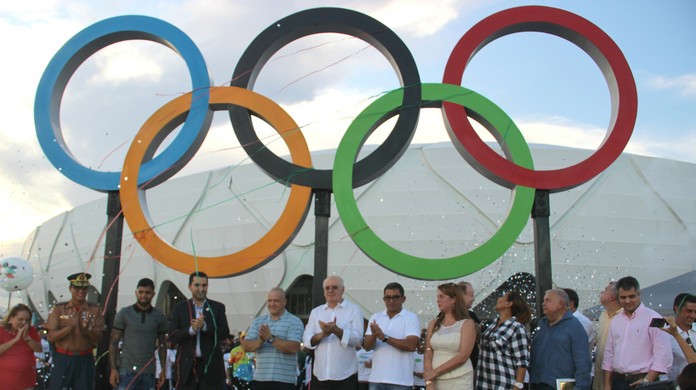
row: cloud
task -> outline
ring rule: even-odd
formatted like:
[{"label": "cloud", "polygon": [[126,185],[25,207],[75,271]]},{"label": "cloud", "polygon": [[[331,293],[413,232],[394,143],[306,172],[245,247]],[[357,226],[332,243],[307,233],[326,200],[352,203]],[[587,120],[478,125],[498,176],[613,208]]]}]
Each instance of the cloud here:
[{"label": "cloud", "polygon": [[633,136],[625,150],[631,153],[653,157],[664,158],[680,161],[688,162],[696,164],[696,156],[693,151],[696,150],[696,130],[689,133],[678,135],[673,139],[666,141],[652,137],[640,135]]},{"label": "cloud", "polygon": [[606,133],[606,129],[591,125],[575,123],[564,118],[558,117],[552,117],[548,118],[531,120],[521,120],[516,122],[528,143],[545,144],[566,146],[584,149],[596,149],[601,143]]},{"label": "cloud", "polygon": [[[583,149],[596,150],[601,144],[607,133],[607,129],[592,125],[573,122],[564,118],[553,117],[549,118],[540,118],[532,120],[515,120],[518,126],[524,135],[528,143],[556,145]],[[623,152],[646,156],[672,159],[689,162],[696,163],[696,157],[693,153],[696,148],[696,131],[686,132],[674,132],[682,134],[667,141],[652,136],[646,136],[638,129],[634,129],[633,134]]]},{"label": "cloud", "polygon": [[379,6],[370,12],[371,15],[391,28],[402,30],[414,36],[421,37],[435,34],[439,31],[448,23],[458,18],[459,14],[459,5],[457,1],[453,0],[424,1],[414,0],[392,0],[387,2],[381,2]]},{"label": "cloud", "polygon": [[143,45],[133,42],[123,42],[106,47],[94,55],[94,60],[99,69],[90,81],[95,84],[108,83],[117,84],[124,81],[146,79],[155,82],[159,81],[163,73],[161,66],[152,57],[148,50],[144,50]]},{"label": "cloud", "polygon": [[655,89],[666,90],[677,90],[682,96],[689,97],[696,97],[696,74],[684,74],[684,75],[669,77],[671,76],[653,76],[648,81],[648,85]]}]

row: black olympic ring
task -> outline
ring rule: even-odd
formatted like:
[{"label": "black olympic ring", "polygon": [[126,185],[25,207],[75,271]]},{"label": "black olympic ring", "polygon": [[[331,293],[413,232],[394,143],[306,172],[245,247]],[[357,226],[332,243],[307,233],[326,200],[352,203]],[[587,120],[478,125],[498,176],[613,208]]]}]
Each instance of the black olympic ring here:
[{"label": "black olympic ring", "polygon": [[[295,40],[309,35],[321,33],[340,33],[363,40],[378,49],[392,64],[405,91],[398,119],[392,131],[382,144],[370,154],[355,164],[353,187],[358,187],[376,179],[391,167],[407,149],[415,132],[420,112],[421,92],[419,73],[414,58],[402,40],[389,28],[370,16],[351,10],[336,8],[318,8],[297,12],[274,23],[258,35],[247,48],[241,57],[233,74],[231,85],[251,90],[261,69],[276,51]],[[253,127],[249,111],[243,107],[234,106],[229,108],[231,122],[237,137],[246,152],[257,165],[274,179],[311,187],[316,190],[332,190],[332,170],[323,170],[298,166],[277,156],[260,141]]]}]

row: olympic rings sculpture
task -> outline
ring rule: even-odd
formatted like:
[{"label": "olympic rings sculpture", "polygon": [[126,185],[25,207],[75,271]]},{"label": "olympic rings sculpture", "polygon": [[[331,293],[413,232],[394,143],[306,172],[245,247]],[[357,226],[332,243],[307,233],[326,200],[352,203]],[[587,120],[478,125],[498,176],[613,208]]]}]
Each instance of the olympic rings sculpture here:
[{"label": "olympic rings sculpture", "polygon": [[[499,258],[512,245],[528,221],[536,188],[555,192],[570,189],[593,178],[617,159],[631,136],[637,112],[637,94],[631,70],[617,45],[596,25],[570,12],[542,6],[525,6],[505,10],[483,19],[462,36],[447,62],[442,84],[422,84],[411,52],[391,29],[365,14],[338,8],[319,8],[302,11],[279,20],[261,33],[248,47],[235,68],[231,87],[212,87],[201,53],[184,33],[166,22],[143,16],[124,16],[103,20],[79,32],[60,49],[48,65],[38,87],[35,105],[35,119],[38,139],[49,160],[69,179],[99,191],[119,191],[125,219],[137,240],[148,253],[163,264],[185,273],[202,268],[212,277],[234,276],[256,269],[277,256],[290,243],[306,219],[313,190],[333,190],[340,219],[358,247],[377,263],[399,274],[418,279],[450,279],[476,272]],[[612,98],[611,124],[603,145],[588,159],[568,168],[545,171],[534,170],[529,147],[512,120],[488,99],[460,85],[466,65],[482,47],[503,35],[528,31],[546,32],[570,41],[590,55],[605,76]],[[421,258],[400,252],[379,238],[360,215],[352,190],[385,173],[408,148],[422,107],[440,107],[447,130],[457,150],[476,170],[493,181],[514,191],[509,215],[496,233],[486,242],[470,252],[445,259]],[[178,250],[158,236],[147,211],[144,190],[163,182],[180,170],[194,156],[208,131],[213,111],[228,109],[235,133],[247,153],[271,178],[292,188],[288,201],[278,221],[261,239],[239,252],[215,257],[197,257]],[[62,95],[71,76],[87,57],[111,43],[135,39],[145,39],[164,44],[179,53],[189,68],[193,91],[166,104],[146,121],[130,146],[121,172],[99,172],[78,164],[68,149],[61,134],[59,112]],[[357,116],[345,132],[337,150],[332,170],[314,169],[304,135],[289,115],[279,105],[251,90],[264,64],[278,49],[303,36],[328,32],[345,34],[373,45],[391,62],[403,86],[378,98]],[[292,163],[276,156],[259,141],[249,116],[258,116],[275,128],[289,147]],[[399,117],[386,141],[368,156],[356,162],[361,145],[378,126],[398,113]],[[498,140],[506,157],[499,156],[475,134],[468,118],[478,121]],[[182,130],[163,152],[153,157],[163,138],[183,122]]]}]

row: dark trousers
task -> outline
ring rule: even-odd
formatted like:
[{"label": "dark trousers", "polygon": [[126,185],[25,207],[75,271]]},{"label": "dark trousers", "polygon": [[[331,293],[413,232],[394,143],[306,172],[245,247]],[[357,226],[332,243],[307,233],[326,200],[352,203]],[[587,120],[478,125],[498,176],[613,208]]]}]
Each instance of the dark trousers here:
[{"label": "dark trousers", "polygon": [[56,352],[53,355],[53,367],[51,371],[49,386],[49,390],[74,389],[74,390],[83,389],[90,389],[94,388],[95,361],[92,354],[79,356],[67,355]]},{"label": "dark trousers", "polygon": [[358,379],[357,372],[347,378],[340,380],[335,381],[331,380],[322,381],[316,380],[316,377],[313,378],[312,389],[315,390],[356,390],[358,385]]},{"label": "dark trousers", "polygon": [[627,381],[624,379],[616,375],[612,375],[611,386],[612,386],[612,390],[632,390],[636,389],[636,387],[632,387],[629,385],[635,381],[636,380],[631,381]]},{"label": "dark trousers", "polygon": [[177,383],[176,390],[224,390],[225,386],[225,378],[224,376],[217,378],[210,374],[205,372],[206,362],[207,360],[203,358],[195,358],[194,368],[195,372],[189,375],[185,383]]},{"label": "dark trousers", "polygon": [[291,383],[272,381],[252,381],[252,389],[255,390],[295,390],[295,384]]},{"label": "dark trousers", "polygon": [[556,388],[555,386],[551,386],[547,384],[543,383],[535,383],[530,385],[530,390],[556,390]]}]

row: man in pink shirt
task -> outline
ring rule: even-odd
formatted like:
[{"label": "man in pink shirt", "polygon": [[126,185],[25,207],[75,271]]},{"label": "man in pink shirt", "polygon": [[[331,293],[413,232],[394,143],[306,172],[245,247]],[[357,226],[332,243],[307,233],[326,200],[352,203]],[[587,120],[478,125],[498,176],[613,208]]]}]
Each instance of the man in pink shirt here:
[{"label": "man in pink shirt", "polygon": [[605,390],[616,390],[631,389],[638,384],[656,381],[660,373],[667,373],[672,364],[672,356],[669,335],[657,328],[649,326],[652,318],[663,318],[658,313],[644,306],[641,302],[639,282],[633,277],[627,276],[617,282],[619,301],[624,310],[612,319],[608,332],[602,368],[605,373]]}]

